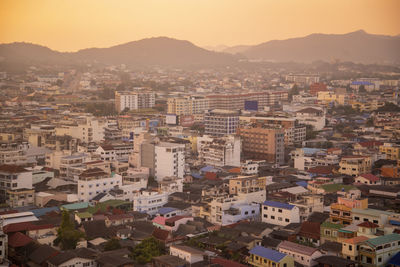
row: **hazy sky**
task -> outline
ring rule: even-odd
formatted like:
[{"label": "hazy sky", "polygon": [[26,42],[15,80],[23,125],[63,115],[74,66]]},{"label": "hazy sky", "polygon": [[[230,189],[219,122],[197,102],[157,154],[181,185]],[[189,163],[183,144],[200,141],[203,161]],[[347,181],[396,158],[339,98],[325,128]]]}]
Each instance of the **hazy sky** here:
[{"label": "hazy sky", "polygon": [[361,29],[371,33],[393,35],[400,34],[400,0],[0,0],[0,43],[23,41],[46,45],[53,49],[64,51],[72,51],[89,47],[104,47],[149,37],[164,36],[188,40],[200,46],[226,44],[224,45],[255,44],[273,39],[283,39],[302,36],[312,33],[345,33]]}]

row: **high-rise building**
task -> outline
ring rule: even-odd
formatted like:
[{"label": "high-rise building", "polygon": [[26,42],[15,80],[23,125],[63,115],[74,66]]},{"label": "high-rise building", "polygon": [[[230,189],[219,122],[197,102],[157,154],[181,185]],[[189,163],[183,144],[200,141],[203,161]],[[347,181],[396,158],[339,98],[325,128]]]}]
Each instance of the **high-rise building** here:
[{"label": "high-rise building", "polygon": [[265,160],[269,163],[284,164],[284,148],[285,144],[284,139],[284,130],[283,128],[270,125],[260,124],[252,124],[250,125],[241,126],[237,131],[238,135],[241,137],[242,143],[242,152],[245,159],[261,159]]},{"label": "high-rise building", "polygon": [[161,142],[156,144],[154,148],[155,160],[155,176],[158,181],[160,181],[165,177],[176,176],[174,177],[183,178],[185,173],[185,145],[181,144],[166,142]]},{"label": "high-rise building", "polygon": [[7,203],[11,207],[18,207],[32,205],[34,204],[34,196],[33,198],[34,191],[32,188],[32,171],[27,170],[21,166],[15,165],[0,165],[0,203]]},{"label": "high-rise building", "polygon": [[115,107],[118,112],[120,112],[126,109],[131,110],[141,109],[146,108],[150,108],[154,107],[155,103],[155,93],[151,91],[146,91],[142,90],[144,91],[120,91],[122,92],[116,91],[115,94]]},{"label": "high-rise building", "polygon": [[240,167],[241,142],[238,136],[229,135],[231,136],[219,137],[203,136],[197,138],[197,147],[199,154],[199,159],[203,164],[218,167],[229,166],[233,166]]},{"label": "high-rise building", "polygon": [[205,130],[205,134],[210,135],[218,136],[222,136],[236,133],[236,130],[239,125],[239,112],[237,111],[214,109],[214,110],[207,112],[204,116]]}]

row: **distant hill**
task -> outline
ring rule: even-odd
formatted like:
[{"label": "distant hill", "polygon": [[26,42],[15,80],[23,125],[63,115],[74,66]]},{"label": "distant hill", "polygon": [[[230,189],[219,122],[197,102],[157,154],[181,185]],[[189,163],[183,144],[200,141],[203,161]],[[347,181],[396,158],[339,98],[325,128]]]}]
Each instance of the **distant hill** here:
[{"label": "distant hill", "polygon": [[400,63],[400,36],[389,36],[369,34],[362,30],[346,34],[312,34],[305,37],[271,41],[250,47],[240,53],[251,59],[258,59],[282,62],[285,61],[310,62],[320,60],[328,61],[337,59],[345,61],[350,61],[360,63]]},{"label": "distant hill", "polygon": [[89,63],[112,64],[124,64],[132,66],[168,65],[177,66],[224,65],[234,64],[241,58],[281,62],[292,61],[296,62],[329,61],[338,59],[344,61],[352,61],[358,63],[400,63],[400,36],[371,35],[361,30],[346,34],[312,34],[305,37],[271,41],[253,46],[238,46],[230,47],[218,46],[223,52],[210,51],[196,46],[188,41],[162,37],[144,39],[106,48],[89,48],[70,53],[66,53],[55,51],[43,46],[27,43],[20,43],[0,44],[0,66],[46,64],[54,64],[59,65]]},{"label": "distant hill", "polygon": [[106,64],[123,64],[139,66],[158,65],[172,65],[176,66],[183,65],[211,65],[230,64],[237,61],[234,56],[228,54],[213,52],[196,46],[188,41],[178,40],[165,37],[152,38],[144,39],[106,48],[92,48],[80,50],[72,53],[64,53],[55,51],[43,46],[26,43],[22,43],[0,44],[0,60],[4,63],[19,63],[32,64],[37,63],[60,64],[92,63],[96,62]]}]

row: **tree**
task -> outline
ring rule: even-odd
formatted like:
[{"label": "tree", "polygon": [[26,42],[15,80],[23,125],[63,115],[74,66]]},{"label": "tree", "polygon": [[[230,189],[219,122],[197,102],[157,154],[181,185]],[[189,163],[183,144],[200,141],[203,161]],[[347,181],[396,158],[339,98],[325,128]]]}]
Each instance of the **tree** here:
[{"label": "tree", "polygon": [[318,132],[314,131],[314,127],[311,125],[306,125],[306,140],[308,140],[316,138],[317,134],[317,133]]},{"label": "tree", "polygon": [[288,95],[290,101],[292,101],[294,95],[298,95],[300,93],[297,85],[295,84],[291,89]]},{"label": "tree", "polygon": [[367,92],[364,85],[360,85],[358,91],[360,93],[364,93],[362,94],[366,93],[367,93]]},{"label": "tree", "polygon": [[157,240],[153,237],[152,237],[145,239],[138,245],[134,248],[130,256],[133,260],[139,264],[145,264],[151,262],[152,258],[155,257],[162,255],[164,251],[164,248],[162,244]]},{"label": "tree", "polygon": [[78,230],[76,230],[73,221],[71,220],[69,212],[65,210],[62,214],[62,219],[61,224],[57,232],[57,237],[54,241],[54,245],[59,246],[64,250],[73,249],[75,249],[77,244],[79,240],[80,239],[84,237],[84,234]]},{"label": "tree", "polygon": [[118,239],[114,238],[113,238],[106,242],[106,243],[104,247],[104,250],[107,251],[116,250],[121,248],[121,245]]}]

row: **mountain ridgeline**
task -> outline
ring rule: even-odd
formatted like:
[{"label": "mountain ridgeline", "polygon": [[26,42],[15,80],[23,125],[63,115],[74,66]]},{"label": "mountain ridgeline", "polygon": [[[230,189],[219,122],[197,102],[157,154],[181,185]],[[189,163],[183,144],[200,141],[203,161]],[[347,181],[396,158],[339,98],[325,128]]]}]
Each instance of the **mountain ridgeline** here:
[{"label": "mountain ridgeline", "polygon": [[43,46],[27,43],[20,43],[0,44],[0,65],[15,64],[31,65],[40,64],[54,64],[58,65],[73,64],[124,64],[132,66],[148,66],[159,65],[182,66],[217,65],[229,65],[244,59],[277,62],[311,62],[319,60],[326,61],[337,60],[361,63],[380,63],[385,64],[400,63],[400,36],[371,35],[363,31],[359,31],[346,34],[312,34],[305,37],[271,41],[252,46],[242,46],[228,47],[219,52],[212,51],[201,48],[188,41],[174,39],[165,37],[149,38],[131,42],[106,48],[92,48],[80,50],[76,52],[58,52]]}]

